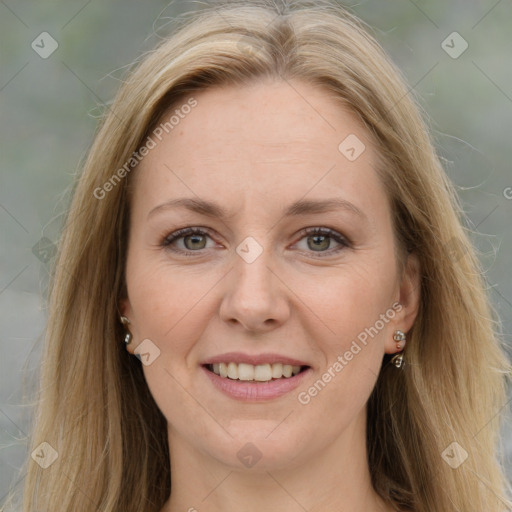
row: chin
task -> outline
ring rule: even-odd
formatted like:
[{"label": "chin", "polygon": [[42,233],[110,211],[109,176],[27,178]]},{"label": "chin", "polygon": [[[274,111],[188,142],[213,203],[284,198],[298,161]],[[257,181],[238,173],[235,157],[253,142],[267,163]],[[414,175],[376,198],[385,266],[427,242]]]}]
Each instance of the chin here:
[{"label": "chin", "polygon": [[289,429],[284,429],[278,433],[276,427],[277,423],[272,421],[272,428],[263,428],[255,424],[253,429],[248,427],[245,421],[245,429],[241,429],[235,434],[232,429],[233,438],[223,439],[223,443],[216,444],[215,447],[206,448],[214,458],[237,471],[244,471],[261,472],[291,469],[300,463],[300,458],[306,458],[302,450],[305,446],[311,448],[312,440],[300,439],[298,435],[294,435]]}]

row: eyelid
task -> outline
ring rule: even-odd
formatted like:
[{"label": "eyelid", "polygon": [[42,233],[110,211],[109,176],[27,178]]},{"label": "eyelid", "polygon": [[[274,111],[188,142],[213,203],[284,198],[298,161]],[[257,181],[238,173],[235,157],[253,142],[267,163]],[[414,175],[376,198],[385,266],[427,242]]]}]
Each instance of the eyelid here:
[{"label": "eyelid", "polygon": [[329,249],[326,251],[307,251],[308,254],[315,254],[315,257],[328,257],[337,254],[344,249],[354,247],[350,239],[341,233],[331,228],[316,226],[314,227],[309,227],[305,228],[299,232],[300,237],[298,241],[294,243],[294,245],[301,241],[301,240],[307,236],[319,235],[328,236],[339,244],[339,248]]},{"label": "eyelid", "polygon": [[185,237],[191,235],[195,235],[207,236],[213,239],[211,232],[208,228],[197,226],[191,226],[187,227],[181,228],[165,236],[162,241],[160,245],[176,252],[185,253],[197,253],[200,251],[194,251],[178,249],[173,249],[171,246],[172,243]]},{"label": "eyelid", "polygon": [[325,226],[315,226],[313,227],[307,227],[302,229],[299,233],[301,236],[312,234],[316,234],[329,235],[334,238],[338,238],[342,240],[348,244],[352,244],[348,237],[344,235],[336,230]]},{"label": "eyelid", "polygon": [[169,243],[175,240],[183,237],[188,235],[197,234],[201,234],[210,235],[210,231],[206,228],[198,226],[190,226],[188,227],[181,228],[170,233],[163,238],[163,243]]}]

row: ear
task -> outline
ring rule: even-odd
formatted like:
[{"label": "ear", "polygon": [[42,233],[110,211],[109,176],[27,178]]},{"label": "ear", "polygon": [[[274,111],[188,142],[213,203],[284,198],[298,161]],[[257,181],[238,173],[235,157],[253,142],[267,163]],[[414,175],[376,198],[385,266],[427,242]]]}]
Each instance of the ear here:
[{"label": "ear", "polygon": [[[405,263],[398,290],[398,302],[402,307],[393,320],[393,330],[398,329],[406,333],[411,329],[416,319],[419,310],[421,291],[421,267],[418,256],[414,253],[410,253]],[[390,354],[397,352],[396,343],[391,336],[385,343],[385,351]]]},{"label": "ear", "polygon": [[119,310],[122,316],[126,316],[129,320],[131,316],[131,305],[129,300],[128,297],[126,297],[119,300]]}]

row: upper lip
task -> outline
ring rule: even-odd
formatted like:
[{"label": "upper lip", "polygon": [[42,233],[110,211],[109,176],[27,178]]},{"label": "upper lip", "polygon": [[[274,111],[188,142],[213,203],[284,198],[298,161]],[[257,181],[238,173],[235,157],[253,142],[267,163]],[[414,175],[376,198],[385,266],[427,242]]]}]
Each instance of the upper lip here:
[{"label": "upper lip", "polygon": [[246,354],[238,352],[229,352],[208,358],[201,363],[203,365],[234,362],[238,364],[242,363],[254,365],[254,366],[258,365],[280,363],[296,366],[309,366],[306,362],[285,356],[273,353],[267,353],[255,355]]}]

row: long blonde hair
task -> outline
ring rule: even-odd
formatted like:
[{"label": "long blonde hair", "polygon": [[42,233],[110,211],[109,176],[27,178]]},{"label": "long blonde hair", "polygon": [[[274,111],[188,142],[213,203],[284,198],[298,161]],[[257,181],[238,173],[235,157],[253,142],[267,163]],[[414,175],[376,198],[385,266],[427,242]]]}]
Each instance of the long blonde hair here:
[{"label": "long blonde hair", "polygon": [[[485,511],[500,512],[510,505],[499,449],[500,410],[506,402],[506,376],[510,368],[495,331],[497,322],[489,304],[479,264],[461,221],[462,210],[434,150],[426,124],[404,80],[362,22],[331,1],[259,1],[221,2],[188,15],[178,29],[138,63],[127,77],[105,117],[77,183],[58,251],[50,300],[39,401],[32,438],[32,450],[45,441],[59,453],[56,461],[45,470],[29,458],[24,496],[24,510],[159,512],[171,491],[166,423],[146,386],[140,362],[125,351],[117,303],[125,292],[124,273],[129,217],[128,187],[137,168],[125,167],[169,108],[201,89],[223,84],[241,85],[257,78],[299,79],[323,88],[358,115],[379,147],[380,172],[392,205],[399,254],[414,250],[421,263],[421,307],[407,344],[405,369],[398,371],[386,358],[368,406],[367,437],[369,467],[375,491],[398,510],[421,512]],[[467,459],[458,467],[448,464],[450,458],[467,453]]]}]

